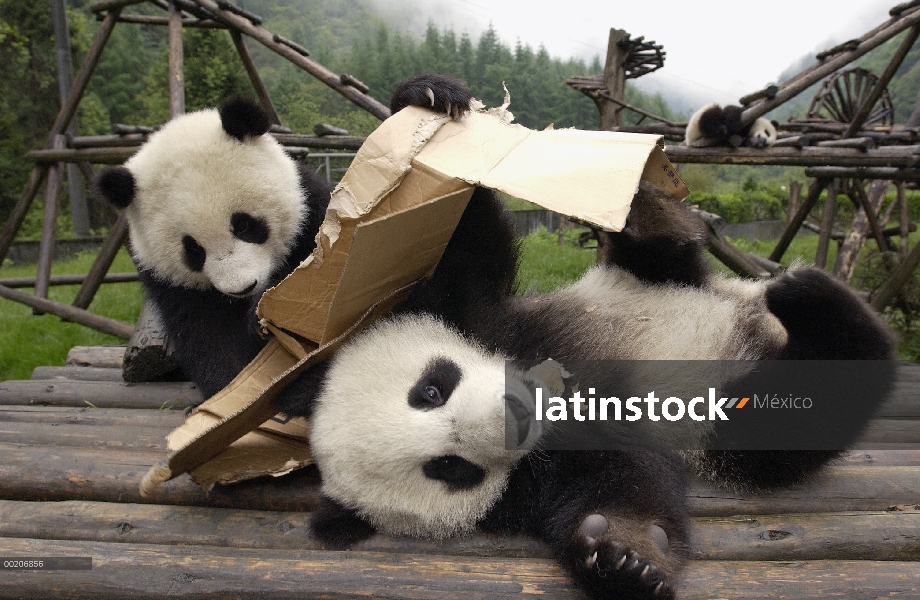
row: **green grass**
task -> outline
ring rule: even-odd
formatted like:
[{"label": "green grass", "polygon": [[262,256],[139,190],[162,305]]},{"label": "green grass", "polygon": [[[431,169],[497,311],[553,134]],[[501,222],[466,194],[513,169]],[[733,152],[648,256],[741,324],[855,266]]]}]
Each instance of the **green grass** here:
[{"label": "green grass", "polygon": [[[33,316],[31,308],[0,297],[0,380],[17,379],[28,379],[34,367],[42,365],[63,365],[68,351],[72,346],[124,344],[124,340],[104,334],[78,324],[65,322],[53,315]],[[89,308],[91,312],[132,323],[136,321],[144,296],[140,283],[103,284]],[[95,253],[83,253],[72,259],[53,263],[52,275],[82,274],[87,272],[95,257]],[[49,299],[70,304],[80,286],[52,286],[49,292]],[[0,277],[35,277],[35,265],[27,266],[3,266],[0,270]],[[110,273],[131,272],[136,269],[126,251],[122,250],[117,257]],[[33,293],[31,288],[21,288],[22,292]]]},{"label": "green grass", "polygon": [[562,244],[558,244],[558,234],[548,232],[544,227],[523,239],[522,246],[522,256],[518,274],[518,283],[520,291],[547,292],[562,286],[576,279],[597,261],[593,241],[590,248],[581,248],[576,244],[580,230],[566,230]]}]

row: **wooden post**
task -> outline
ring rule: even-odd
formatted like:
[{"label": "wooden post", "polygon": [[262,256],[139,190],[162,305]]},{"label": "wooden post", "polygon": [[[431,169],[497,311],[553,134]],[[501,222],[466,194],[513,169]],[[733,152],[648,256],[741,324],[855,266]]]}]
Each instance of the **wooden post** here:
[{"label": "wooden post", "polygon": [[235,46],[256,93],[263,107],[269,115],[271,122],[278,125],[282,124],[279,116],[273,104],[266,87],[262,81],[241,34],[238,30],[232,29],[230,32]]},{"label": "wooden post", "polygon": [[789,200],[787,206],[787,211],[786,220],[787,224],[790,223],[799,206],[801,188],[801,184],[796,180],[790,181],[789,196]]},{"label": "wooden post", "polygon": [[184,81],[183,66],[184,59],[182,37],[182,20],[181,11],[175,3],[170,0],[168,13],[169,29],[168,39],[169,45],[169,72],[170,118],[174,118],[185,113]]},{"label": "wooden post", "polygon": [[[852,198],[862,207],[871,230],[875,238],[880,252],[885,252],[891,249],[888,241],[885,237],[879,224],[877,214],[878,207],[873,208],[863,188],[862,181],[854,179],[855,183],[850,192],[856,197]],[[880,198],[879,205],[882,203]],[[886,184],[885,189],[888,189]]]},{"label": "wooden post", "polygon": [[[845,281],[850,281],[853,275],[857,259],[867,237],[871,230],[866,210],[858,210],[854,217],[850,228],[842,242],[833,269],[834,275]],[[883,200],[889,184],[888,180],[876,180],[869,186],[868,203],[876,213]]]},{"label": "wooden post", "polygon": [[22,194],[11,212],[0,236],[0,265],[3,262],[28,212],[41,184],[44,180],[49,168],[47,165],[37,165],[31,170]]},{"label": "wooden post", "polygon": [[[53,0],[52,4],[55,36],[58,76],[59,97],[62,106],[66,101],[73,79],[73,63],[70,47],[70,39],[64,0]],[[68,188],[72,221],[75,237],[86,237],[89,233],[89,215],[84,188],[84,182],[79,168],[74,164],[68,163],[66,167],[67,171]],[[66,130],[69,137],[75,137],[77,133],[77,124],[76,119],[72,119]]]},{"label": "wooden post", "polygon": [[784,232],[768,259],[778,263],[787,249],[792,240],[795,236],[818,199],[822,190],[828,185],[829,180],[822,178],[816,178],[809,187],[809,191],[805,200],[791,219]]},{"label": "wooden post", "polygon": [[[629,39],[629,35],[626,31],[611,28],[609,35],[606,61],[604,72],[604,82],[610,96],[623,102],[625,91],[625,71],[624,64],[627,57],[627,50],[623,47]],[[621,124],[621,114],[623,107],[615,103],[609,102],[602,102],[600,106],[600,118],[599,129],[603,131],[613,130]]]},{"label": "wooden post", "polygon": [[[35,294],[39,298],[47,298],[48,288],[53,255],[58,204],[58,199],[63,171],[63,163],[57,163],[49,167],[44,197],[44,208],[41,239],[39,249]],[[64,135],[57,135],[54,144],[55,149],[63,148],[65,144],[65,139]],[[37,309],[33,308],[33,314],[43,314]]]},{"label": "wooden post", "polygon": [[916,244],[910,252],[905,256],[889,278],[871,297],[870,303],[876,310],[880,311],[886,307],[897,295],[920,263],[920,244]]},{"label": "wooden post", "polygon": [[833,227],[836,211],[838,190],[840,185],[840,180],[835,178],[827,190],[827,192],[818,244],[814,265],[824,270],[826,267],[827,257],[830,238]]},{"label": "wooden post", "polygon": [[900,210],[899,219],[900,241],[900,248],[902,255],[907,255],[909,246],[909,236],[908,238],[909,225],[908,206],[905,191],[905,182],[899,182],[896,187],[897,191],[897,202]]},{"label": "wooden post", "polygon": [[120,248],[124,245],[128,238],[128,225],[126,213],[124,210],[109,233],[94,262],[86,276],[72,304],[73,306],[84,309],[88,308],[110,268]]}]

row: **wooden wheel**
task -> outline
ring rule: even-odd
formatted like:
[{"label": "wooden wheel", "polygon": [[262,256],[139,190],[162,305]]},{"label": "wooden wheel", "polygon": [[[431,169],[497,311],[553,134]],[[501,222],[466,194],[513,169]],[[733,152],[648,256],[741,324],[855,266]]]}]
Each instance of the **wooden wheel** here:
[{"label": "wooden wheel", "polygon": [[[837,72],[824,81],[812,101],[807,114],[807,119],[821,119],[850,124],[862,104],[871,92],[879,78],[870,71],[858,67]],[[887,88],[871,111],[864,125],[892,125],[894,112]]]}]

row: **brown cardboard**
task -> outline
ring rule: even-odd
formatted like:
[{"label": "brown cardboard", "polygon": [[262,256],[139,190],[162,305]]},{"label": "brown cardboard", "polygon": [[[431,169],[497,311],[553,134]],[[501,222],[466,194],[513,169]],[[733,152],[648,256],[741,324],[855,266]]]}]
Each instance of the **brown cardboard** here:
[{"label": "brown cardboard", "polygon": [[168,439],[172,453],[163,464],[152,467],[141,483],[141,492],[147,494],[159,483],[188,471],[204,488],[265,474],[279,475],[310,463],[307,423],[301,419],[274,418],[270,402],[276,393],[308,367],[330,355],[342,342],[404,298],[415,283],[433,272],[476,184],[494,188],[611,231],[621,230],[641,177],[679,201],[689,193],[660,147],[659,136],[568,130],[532,131],[501,118],[508,111],[474,112],[457,121],[411,106],[386,120],[366,141],[334,193],[313,254],[278,286],[265,292],[259,306],[259,316],[273,339],[252,363],[226,388],[202,404]]}]

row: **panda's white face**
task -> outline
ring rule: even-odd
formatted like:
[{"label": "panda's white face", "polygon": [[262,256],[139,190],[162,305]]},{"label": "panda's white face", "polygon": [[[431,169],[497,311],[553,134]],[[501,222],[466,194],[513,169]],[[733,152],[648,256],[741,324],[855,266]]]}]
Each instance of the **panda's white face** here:
[{"label": "panda's white face", "polygon": [[158,278],[174,285],[201,290],[213,288],[229,296],[248,296],[263,292],[270,274],[282,263],[307,214],[296,165],[269,135],[254,136],[242,142],[225,133],[217,110],[204,110],[174,119],[157,132],[125,166],[135,178],[136,197],[127,208],[133,253],[140,266],[155,273]]},{"label": "panda's white face", "polygon": [[[533,391],[521,378],[513,378],[506,387],[504,359],[488,353],[429,316],[389,319],[365,332],[337,352],[311,420],[311,448],[323,479],[323,493],[356,511],[382,532],[423,537],[443,537],[471,530],[503,493],[511,467],[537,442],[543,431],[533,417]],[[518,450],[505,449],[506,417],[515,430],[520,423]]]},{"label": "panda's white face", "polygon": [[759,117],[752,125],[748,135],[747,142],[749,146],[762,148],[772,146],[775,142],[777,138],[777,132],[776,128],[772,122],[765,118]]}]

